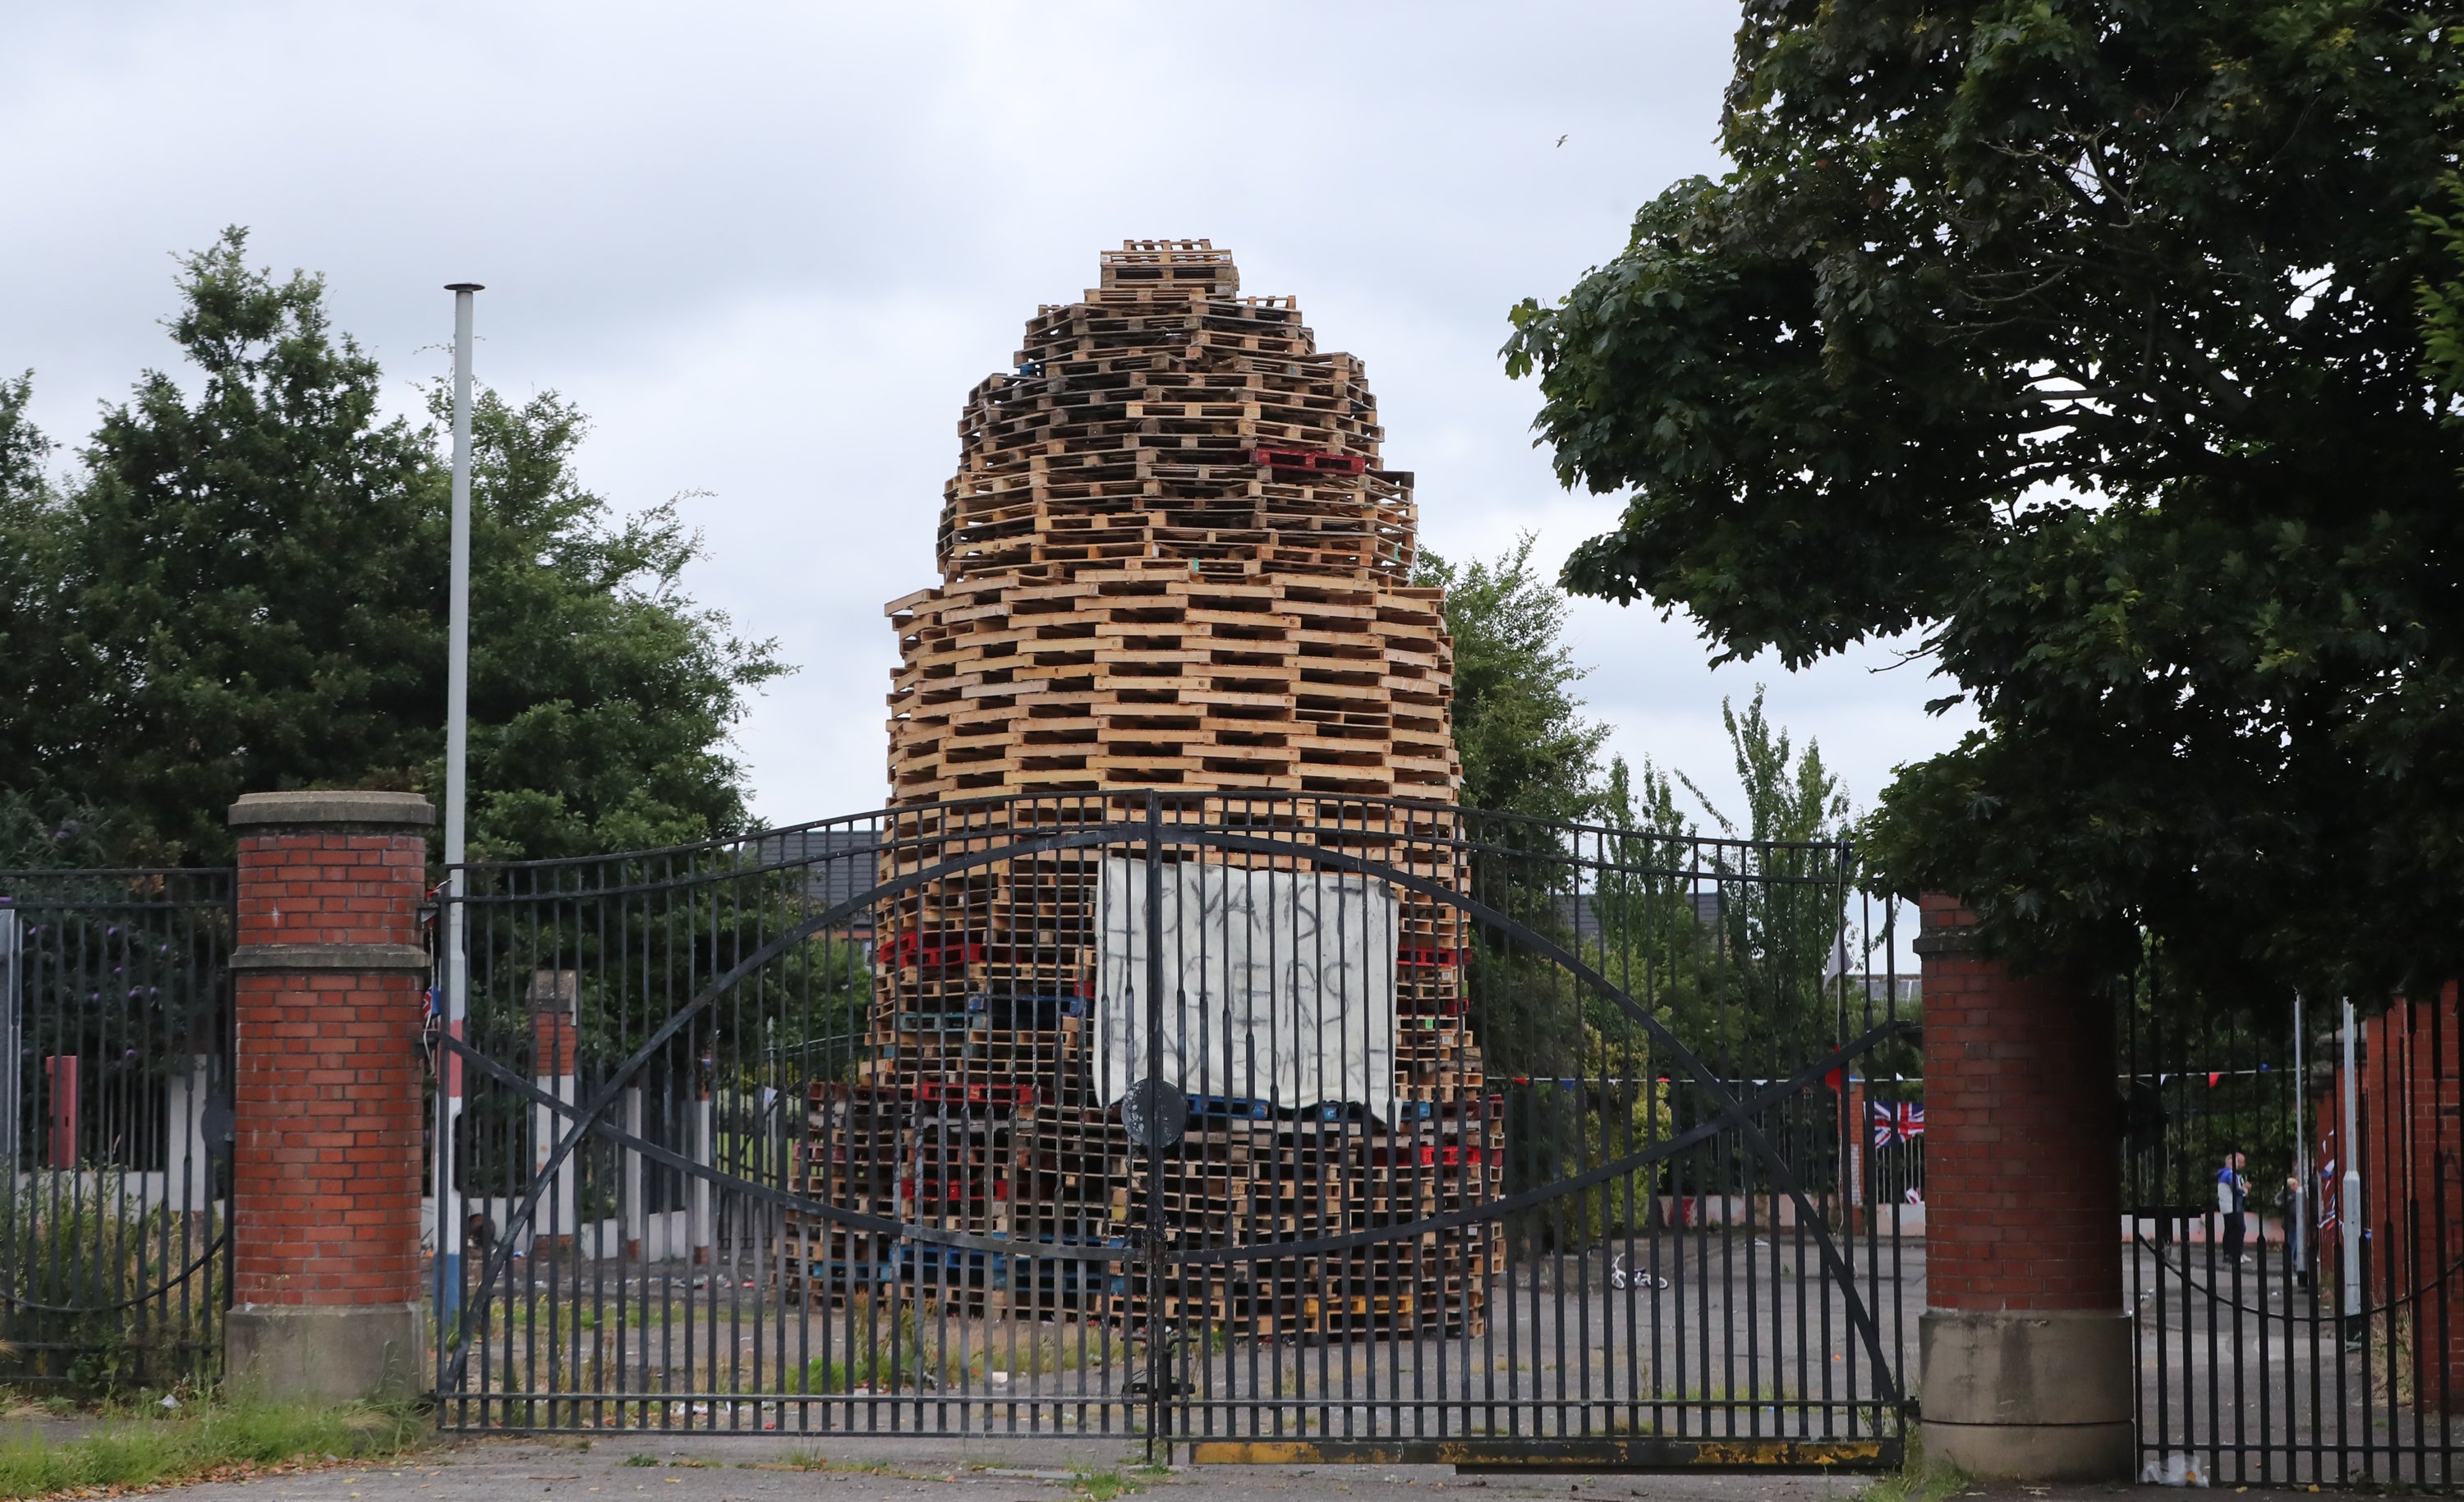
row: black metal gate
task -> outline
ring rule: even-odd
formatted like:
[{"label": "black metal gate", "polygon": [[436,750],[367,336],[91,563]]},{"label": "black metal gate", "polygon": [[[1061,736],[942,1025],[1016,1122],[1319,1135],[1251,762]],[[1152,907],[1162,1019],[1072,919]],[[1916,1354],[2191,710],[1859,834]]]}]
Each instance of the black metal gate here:
[{"label": "black metal gate", "polygon": [[223,1321],[230,1298],[229,1138],[232,1014],[228,962],[234,927],[231,870],[0,871],[0,1382],[93,1390],[209,1382],[221,1372]]},{"label": "black metal gate", "polygon": [[2364,1004],[2210,992],[2175,975],[2158,953],[2124,994],[2121,1072],[2127,1107],[2123,1166],[2127,1296],[2138,1312],[2140,1353],[2139,1425],[2144,1462],[2159,1475],[2191,1473],[2215,1484],[2454,1486],[2464,1468],[2464,1071],[2460,1071],[2455,987],[2433,998]]},{"label": "black metal gate", "polygon": [[458,1428],[1136,1435],[1211,1459],[1429,1459],[1469,1464],[1889,1466],[1899,1459],[1922,1257],[1902,1248],[1900,1179],[1869,1130],[1907,1103],[1915,1055],[1886,903],[1863,897],[1846,847],[1663,838],[1372,798],[1169,792],[1012,797],[899,809],[692,849],[471,869],[465,897],[470,979],[439,1127],[453,1151],[439,1260],[437,1384],[444,1424]]}]

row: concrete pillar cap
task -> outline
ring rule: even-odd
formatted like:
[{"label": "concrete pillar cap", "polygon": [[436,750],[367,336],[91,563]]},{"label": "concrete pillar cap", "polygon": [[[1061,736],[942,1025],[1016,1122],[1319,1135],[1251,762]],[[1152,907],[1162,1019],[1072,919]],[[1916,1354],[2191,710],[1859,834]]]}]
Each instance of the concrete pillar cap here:
[{"label": "concrete pillar cap", "polygon": [[363,791],[305,790],[244,795],[228,810],[228,824],[234,829],[256,827],[299,827],[342,825],[425,828],[434,822],[435,811],[424,796],[416,793]]}]

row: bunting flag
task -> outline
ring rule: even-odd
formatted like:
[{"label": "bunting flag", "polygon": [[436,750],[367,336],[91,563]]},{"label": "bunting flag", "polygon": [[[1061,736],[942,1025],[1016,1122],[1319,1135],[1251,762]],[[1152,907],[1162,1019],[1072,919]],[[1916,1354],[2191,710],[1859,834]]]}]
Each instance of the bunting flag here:
[{"label": "bunting flag", "polygon": [[1874,1147],[1878,1149],[1921,1137],[1925,1134],[1925,1106],[1920,1103],[1889,1103],[1878,1101],[1869,1103]]}]

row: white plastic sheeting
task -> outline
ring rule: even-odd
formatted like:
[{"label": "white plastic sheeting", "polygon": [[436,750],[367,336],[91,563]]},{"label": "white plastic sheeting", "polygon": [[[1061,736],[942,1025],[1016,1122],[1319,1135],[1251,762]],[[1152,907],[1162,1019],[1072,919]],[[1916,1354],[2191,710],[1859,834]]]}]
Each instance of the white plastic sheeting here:
[{"label": "white plastic sheeting", "polygon": [[1159,933],[1162,961],[1162,1078],[1188,1094],[1263,1099],[1287,1109],[1339,1101],[1362,1104],[1380,1120],[1391,1120],[1395,1092],[1397,897],[1386,883],[1357,875],[1239,868],[1195,860],[1162,866],[1159,925],[1148,923],[1147,868],[1142,860],[1110,858],[1102,870],[1094,1048],[1096,1075],[1108,1103],[1146,1076],[1149,1039],[1146,999],[1149,932]]}]

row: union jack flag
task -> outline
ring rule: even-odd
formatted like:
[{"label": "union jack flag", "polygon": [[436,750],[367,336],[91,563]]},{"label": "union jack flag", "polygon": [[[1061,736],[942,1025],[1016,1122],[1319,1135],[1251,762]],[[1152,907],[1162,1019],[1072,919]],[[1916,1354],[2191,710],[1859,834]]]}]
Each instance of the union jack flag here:
[{"label": "union jack flag", "polygon": [[1893,1103],[1875,1101],[1869,1103],[1874,1147],[1878,1149],[1921,1137],[1925,1134],[1925,1106],[1920,1103]]}]

